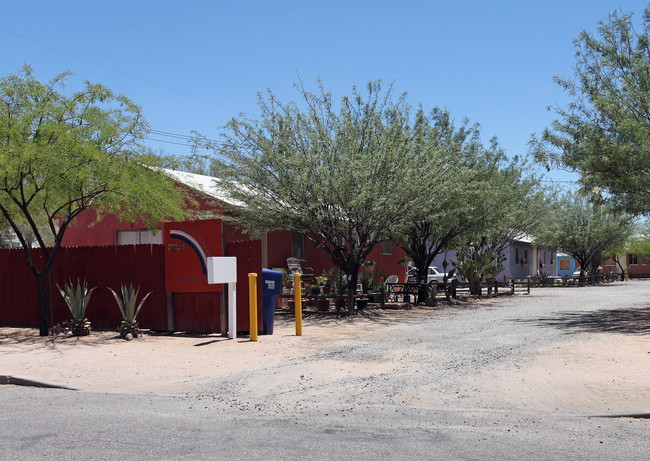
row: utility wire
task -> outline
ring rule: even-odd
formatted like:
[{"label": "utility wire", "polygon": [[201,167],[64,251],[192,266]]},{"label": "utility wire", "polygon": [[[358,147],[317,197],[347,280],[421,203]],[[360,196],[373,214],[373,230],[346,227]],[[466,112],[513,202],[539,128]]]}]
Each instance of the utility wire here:
[{"label": "utility wire", "polygon": [[47,44],[23,35],[0,26],[0,30],[13,35],[22,39],[74,58],[90,64],[141,82],[150,85],[190,98],[216,106],[231,110],[237,112],[241,112],[234,108],[200,97],[171,88],[121,71],[104,65],[66,51],[59,49]]},{"label": "utility wire", "polygon": [[145,139],[152,141],[165,143],[177,145],[190,147],[190,144],[170,141],[159,139],[152,138],[148,137],[145,137]]},{"label": "utility wire", "polygon": [[[152,141],[161,142],[171,144],[187,146],[189,147],[195,138],[194,136],[171,132],[152,129],[150,129],[148,133],[158,137],[161,137],[159,136],[171,138],[172,140],[159,139],[148,136],[144,138]],[[210,139],[206,139],[206,141],[217,144],[221,144],[221,142],[216,140]],[[176,142],[178,141],[186,141],[184,142]]]}]

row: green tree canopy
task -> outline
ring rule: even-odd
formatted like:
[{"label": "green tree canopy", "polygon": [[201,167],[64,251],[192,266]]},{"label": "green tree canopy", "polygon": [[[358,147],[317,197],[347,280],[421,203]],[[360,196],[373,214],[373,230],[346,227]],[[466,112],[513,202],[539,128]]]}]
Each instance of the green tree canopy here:
[{"label": "green tree canopy", "polygon": [[537,159],[549,166],[560,166],[581,173],[580,181],[588,191],[597,186],[609,193],[618,207],[635,214],[646,214],[650,212],[650,190],[647,186],[650,175],[650,9],[645,9],[640,33],[634,29],[631,15],[615,12],[599,23],[596,33],[582,32],[575,41],[576,61],[574,78],[556,77],[556,82],[574,98],[567,108],[554,108],[559,118],[539,138],[531,141]]},{"label": "green tree canopy", "polygon": [[611,204],[603,203],[599,196],[590,197],[581,195],[568,194],[561,198],[551,209],[552,218],[547,225],[539,228],[534,235],[536,245],[561,251],[573,257],[584,270],[594,269],[593,265],[600,265],[603,257],[609,255],[626,243],[632,231],[629,216],[615,211]]},{"label": "green tree canopy", "polygon": [[302,232],[330,255],[334,263],[347,274],[349,291],[348,308],[353,309],[352,293],[356,286],[359,268],[374,246],[389,236],[396,223],[402,220],[417,195],[427,189],[425,173],[437,169],[427,156],[414,159],[411,148],[411,110],[402,96],[394,100],[391,89],[377,81],[368,83],[365,90],[355,88],[337,104],[321,84],[318,92],[312,93],[298,86],[301,103],[282,104],[271,93],[260,95],[259,104],[261,112],[259,121],[240,117],[229,122],[222,143],[216,146],[215,173],[225,191],[241,205],[231,219],[248,229],[286,229]]},{"label": "green tree canopy", "polygon": [[[143,152],[140,142],[147,129],[139,108],[124,96],[117,95],[103,86],[86,82],[82,89],[68,96],[61,90],[70,73],[61,73],[46,84],[36,80],[30,67],[25,66],[21,72],[0,78],[0,211],[25,250],[27,264],[36,278],[39,298],[40,334],[48,335],[45,281],[67,228],[74,218],[91,206],[100,214],[110,212],[129,220],[139,220],[151,226],[165,217],[183,218],[186,214],[186,197],[160,169],[167,160]],[[36,263],[35,250],[43,255],[43,264]],[[32,248],[28,234],[32,234],[38,248]]]},{"label": "green tree canopy", "polygon": [[[544,197],[537,180],[530,172],[525,162],[518,159],[508,159],[494,138],[487,148],[481,143],[479,125],[470,125],[465,120],[460,126],[455,127],[447,111],[435,109],[427,117],[419,113],[412,131],[411,142],[414,159],[424,155],[430,165],[437,165],[433,170],[423,171],[427,187],[417,193],[415,199],[405,214],[405,219],[398,223],[391,237],[411,257],[422,282],[426,281],[427,269],[437,254],[448,249],[455,249],[459,252],[470,247],[481,249],[488,248],[496,254],[501,252],[510,239],[528,232],[542,221],[544,214]],[[428,296],[424,288],[418,297],[421,302]]]},{"label": "green tree canopy", "polygon": [[[466,119],[457,128],[446,110],[436,108],[427,115],[422,111],[418,111],[410,137],[411,155],[415,161],[431,165],[426,169],[420,169],[419,174],[423,176],[422,189],[412,191],[413,199],[409,207],[404,209],[404,219],[398,222],[391,234],[392,240],[403,249],[412,260],[422,281],[426,281],[427,269],[437,254],[446,249],[455,238],[472,227],[473,223],[467,219],[476,204],[479,171],[478,164],[485,161],[490,155],[480,142],[480,131],[478,125],[470,125]],[[422,293],[418,298],[422,301],[426,294]]]},{"label": "green tree canopy", "polygon": [[536,230],[547,225],[550,216],[548,208],[552,191],[542,187],[540,181],[531,171],[526,162],[517,158],[508,159],[501,153],[492,164],[483,167],[483,173],[477,182],[478,193],[473,196],[476,204],[468,218],[473,225],[455,240],[454,245],[458,258],[457,268],[461,276],[471,282],[473,294],[481,295],[480,284],[486,280],[494,280],[503,269],[503,263],[506,259],[504,254],[505,248],[518,238],[531,234]]}]

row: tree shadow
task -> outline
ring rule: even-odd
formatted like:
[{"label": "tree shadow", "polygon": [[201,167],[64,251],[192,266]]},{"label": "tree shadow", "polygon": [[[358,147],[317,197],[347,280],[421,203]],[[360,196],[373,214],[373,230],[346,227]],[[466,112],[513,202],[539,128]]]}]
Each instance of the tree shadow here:
[{"label": "tree shadow", "polygon": [[603,309],[591,312],[560,312],[556,316],[526,320],[522,319],[516,320],[517,322],[528,323],[535,323],[541,326],[552,327],[583,332],[635,334],[650,334],[650,307],[645,308],[613,309]]}]

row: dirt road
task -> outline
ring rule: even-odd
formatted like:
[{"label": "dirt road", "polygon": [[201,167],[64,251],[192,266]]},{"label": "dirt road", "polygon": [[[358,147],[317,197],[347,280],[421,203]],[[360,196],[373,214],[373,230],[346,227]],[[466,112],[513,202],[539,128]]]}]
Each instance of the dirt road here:
[{"label": "dirt road", "polygon": [[33,331],[0,328],[0,374],[17,375],[61,383],[87,392],[185,394],[206,396],[229,407],[253,408],[270,415],[312,408],[402,405],[414,408],[458,408],[523,410],[577,414],[650,413],[650,281],[634,281],[596,287],[536,289],[531,294],[401,311],[368,310],[368,315],[349,319],[315,316],[305,318],[303,337],[296,337],[291,319],[277,319],[274,336],[260,336],[257,344],[244,339],[228,340],[217,336],[147,335],[129,342],[116,339],[113,333],[97,333],[85,338],[38,338]]}]

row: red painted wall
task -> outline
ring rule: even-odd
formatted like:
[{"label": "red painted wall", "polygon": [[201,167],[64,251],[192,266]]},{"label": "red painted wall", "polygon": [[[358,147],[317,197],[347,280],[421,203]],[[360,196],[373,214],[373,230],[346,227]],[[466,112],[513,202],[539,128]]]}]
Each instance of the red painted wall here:
[{"label": "red painted wall", "polygon": [[[147,227],[141,222],[132,223],[119,219],[114,215],[107,215],[103,216],[97,222],[97,213],[92,209],[87,209],[79,214],[67,228],[62,242],[62,246],[83,246],[116,245],[116,230],[141,229]],[[211,211],[218,215],[223,213],[223,209],[216,204],[213,198],[199,193],[192,193],[193,197],[197,204],[194,208],[200,211]],[[162,228],[162,223],[157,223],[156,227]]]},{"label": "red painted wall", "polygon": [[[267,237],[268,245],[267,255],[269,268],[277,267],[280,268],[287,268],[286,260],[292,256],[292,234],[288,231],[277,231],[275,232],[269,232]],[[376,262],[376,270],[381,272],[387,277],[391,275],[398,275],[401,281],[405,280],[405,270],[397,261],[405,256],[404,251],[396,245],[392,244],[391,254],[382,254],[382,245],[378,243],[372,251],[367,259]],[[329,254],[323,250],[316,247],[311,239],[305,238],[305,261],[301,263],[303,267],[312,267],[316,276],[320,275],[325,271],[335,267]]]}]

